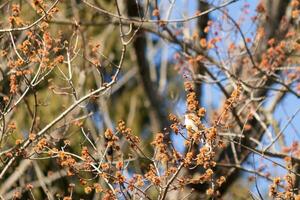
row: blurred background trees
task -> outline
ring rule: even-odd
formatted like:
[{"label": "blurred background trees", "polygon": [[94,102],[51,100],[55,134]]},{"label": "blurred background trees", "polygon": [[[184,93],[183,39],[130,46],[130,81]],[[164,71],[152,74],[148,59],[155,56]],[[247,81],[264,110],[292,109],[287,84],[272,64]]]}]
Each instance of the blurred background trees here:
[{"label": "blurred background trees", "polygon": [[[120,1],[92,0],[2,0],[0,4],[0,56],[1,72],[0,103],[1,107],[0,174],[0,197],[4,199],[18,198],[31,199],[138,199],[204,199],[208,198],[239,199],[261,199],[272,198],[299,199],[300,176],[299,119],[299,51],[300,47],[299,34],[300,0],[281,1],[277,0],[248,1],[244,0],[217,1],[213,0],[190,1],[186,0],[137,1],[133,0]],[[185,116],[189,112],[198,114],[194,119],[198,130],[185,126]]]}]

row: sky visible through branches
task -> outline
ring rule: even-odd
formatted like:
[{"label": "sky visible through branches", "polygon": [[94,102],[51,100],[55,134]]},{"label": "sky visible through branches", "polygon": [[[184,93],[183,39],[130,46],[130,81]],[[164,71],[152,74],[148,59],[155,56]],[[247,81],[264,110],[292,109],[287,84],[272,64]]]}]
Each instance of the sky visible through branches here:
[{"label": "sky visible through branches", "polygon": [[[279,128],[284,132],[286,136],[284,139],[287,146],[292,145],[293,141],[299,141],[300,139],[300,114],[293,115],[300,107],[300,101],[293,94],[287,94],[275,111],[274,117],[279,123]],[[246,38],[247,37],[253,38],[256,33],[257,28],[256,25],[251,18],[257,14],[255,10],[259,1],[257,0],[241,0],[227,6],[226,8],[231,17],[238,22],[241,22],[241,29]],[[248,159],[251,162],[246,162],[242,165],[248,169],[269,168],[271,174],[275,176],[283,176],[288,172],[280,167],[274,167],[272,162],[261,158],[261,155],[250,155]],[[205,108],[218,108],[221,104],[220,100],[223,96],[222,92],[214,85],[203,83],[204,87],[202,99]],[[181,17],[183,12],[187,16],[196,12],[197,8],[196,1],[176,1],[173,9],[170,15],[170,19],[177,19]],[[161,54],[163,52],[167,52],[168,62],[172,62],[175,53],[180,50],[180,46],[166,43],[160,49],[156,49],[157,52],[150,54],[154,57],[148,59],[154,60],[154,67],[161,64],[163,58]],[[257,185],[259,185],[260,192],[266,197],[268,196],[269,182],[264,178],[257,176]],[[175,111],[179,116],[184,114],[186,109],[184,96],[183,98],[178,100]],[[251,190],[258,197],[258,192],[255,183],[250,182],[238,181],[233,187],[243,184]],[[233,31],[230,35],[236,42],[242,44],[242,39],[240,33],[237,31]],[[174,143],[181,152],[184,152],[183,140],[179,141],[177,137]],[[209,14],[212,19],[220,18],[223,14],[218,10],[217,10]],[[196,20],[191,21],[184,26],[189,26],[189,30],[194,30],[196,26]],[[266,134],[261,141],[262,145],[267,145],[270,141]],[[246,172],[241,172],[243,177],[247,179],[248,176],[253,176]],[[160,7],[168,7],[170,5],[164,5],[163,3],[168,4],[167,1],[161,1]],[[273,158],[273,160],[284,165],[284,160]],[[220,43],[220,49],[227,49],[226,46]],[[268,107],[269,101],[264,101],[263,106]],[[287,122],[293,116],[289,126],[285,127]],[[232,27],[232,24],[224,24],[225,28]],[[216,56],[215,51],[209,51],[210,55]],[[208,38],[216,37],[211,32]],[[211,4],[215,4],[219,1],[210,1]],[[272,127],[269,127],[270,132],[274,134]],[[154,34],[153,36],[154,40],[158,39]],[[274,95],[271,91],[268,95]],[[249,47],[253,42],[249,42]],[[254,160],[255,166],[252,165]],[[166,16],[162,15],[163,19]],[[179,26],[177,23],[175,26]]]}]

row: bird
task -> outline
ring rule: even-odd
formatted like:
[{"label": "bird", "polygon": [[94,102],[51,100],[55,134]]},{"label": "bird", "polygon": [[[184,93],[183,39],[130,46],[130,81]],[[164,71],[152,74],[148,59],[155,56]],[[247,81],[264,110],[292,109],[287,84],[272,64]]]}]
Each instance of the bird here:
[{"label": "bird", "polygon": [[200,122],[200,118],[195,114],[197,113],[191,112],[186,112],[186,114],[184,116],[184,120],[185,126],[188,131],[193,131],[195,133],[199,131],[199,127],[198,126],[199,124],[198,119]]},{"label": "bird", "polygon": [[208,152],[205,154],[207,154],[211,153],[212,149],[212,147],[210,143],[206,141],[205,136],[202,129],[200,125],[201,124],[200,119],[200,117],[194,112],[190,112],[188,110],[184,116],[184,120],[185,126],[187,131],[193,133],[191,134],[198,133],[200,130],[200,140],[203,146],[204,145],[207,149],[208,147]]}]

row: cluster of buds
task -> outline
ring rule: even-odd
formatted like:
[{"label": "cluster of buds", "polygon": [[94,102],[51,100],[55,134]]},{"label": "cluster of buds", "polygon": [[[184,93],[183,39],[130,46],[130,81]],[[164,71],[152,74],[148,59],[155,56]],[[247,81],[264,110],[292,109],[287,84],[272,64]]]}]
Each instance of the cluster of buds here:
[{"label": "cluster of buds", "polygon": [[218,118],[214,123],[214,126],[218,126],[226,124],[226,121],[228,124],[229,120],[231,111],[240,99],[241,97],[242,91],[242,87],[241,83],[238,83],[235,90],[234,89],[230,96],[225,102],[222,108],[222,112]]},{"label": "cluster of buds", "polygon": [[107,147],[112,148],[114,150],[119,151],[120,149],[120,147],[118,143],[117,143],[119,140],[119,138],[115,135],[111,129],[107,129],[104,134],[105,140],[106,138],[106,143]]},{"label": "cluster of buds", "polygon": [[164,142],[164,135],[162,133],[158,133],[155,138],[153,142],[151,144],[155,147],[156,151],[155,159],[158,160],[159,160],[164,163],[166,163],[169,159],[170,155],[169,157],[167,150],[167,146]]},{"label": "cluster of buds", "polygon": [[136,148],[140,142],[140,139],[136,136],[132,134],[132,130],[129,128],[127,128],[125,122],[121,120],[121,121],[118,122],[117,131],[121,133],[126,139],[130,144],[132,148]]}]

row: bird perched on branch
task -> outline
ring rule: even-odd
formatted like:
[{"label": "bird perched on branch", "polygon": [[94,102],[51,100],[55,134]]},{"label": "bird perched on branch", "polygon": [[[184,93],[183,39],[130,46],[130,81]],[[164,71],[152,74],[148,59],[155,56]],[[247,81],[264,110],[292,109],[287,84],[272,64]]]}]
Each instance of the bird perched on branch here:
[{"label": "bird perched on branch", "polygon": [[186,112],[184,121],[186,128],[189,131],[191,131],[195,133],[199,131],[200,119],[196,114],[197,113],[191,112]]}]

